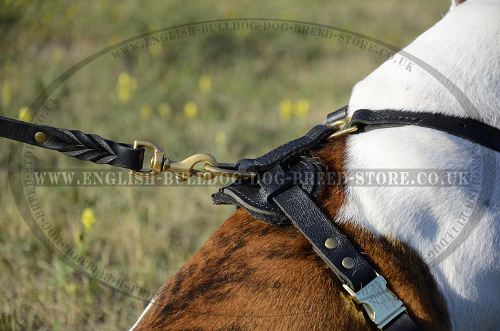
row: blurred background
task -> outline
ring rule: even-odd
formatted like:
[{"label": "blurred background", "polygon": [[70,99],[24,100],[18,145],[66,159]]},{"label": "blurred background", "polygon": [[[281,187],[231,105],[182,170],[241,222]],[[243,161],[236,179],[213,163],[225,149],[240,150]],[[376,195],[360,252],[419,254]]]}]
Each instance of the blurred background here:
[{"label": "blurred background", "polygon": [[[98,134],[110,139],[131,143],[135,139],[150,140],[162,146],[171,158],[180,159],[197,152],[208,152],[227,162],[260,155],[270,149],[304,133],[328,113],[346,104],[353,86],[386,59],[344,42],[292,33],[255,31],[215,32],[158,43],[119,56],[104,52],[52,88],[47,89],[60,75],[89,56],[129,38],[172,26],[206,20],[263,17],[304,21],[335,26],[373,37],[402,48],[440,19],[449,7],[449,1],[318,1],[309,3],[285,1],[169,1],[140,3],[136,1],[107,1],[85,2],[55,0],[40,2],[0,0],[0,115]],[[14,145],[2,139],[0,149],[0,330],[116,330],[130,327],[147,304],[147,300],[182,264],[231,213],[234,208],[212,206],[210,195],[218,186],[104,187],[36,187],[36,195],[47,222],[60,239],[81,257],[115,279],[103,285],[99,275],[89,276],[90,268],[69,263],[56,254],[49,239],[45,243],[34,235],[38,219],[27,212],[22,180],[10,176],[22,176],[23,160],[8,161]],[[37,169],[96,169],[95,165],[80,162],[52,152],[35,150],[33,160]],[[49,109],[41,119],[37,110],[44,106]],[[129,290],[117,285],[116,279],[128,284]]]}]

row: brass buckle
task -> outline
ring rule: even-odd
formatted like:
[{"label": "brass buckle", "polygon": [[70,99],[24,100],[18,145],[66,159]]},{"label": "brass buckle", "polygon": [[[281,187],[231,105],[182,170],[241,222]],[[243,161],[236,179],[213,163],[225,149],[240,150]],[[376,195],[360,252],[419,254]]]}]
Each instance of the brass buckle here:
[{"label": "brass buckle", "polygon": [[352,115],[348,115],[348,116],[340,120],[335,121],[331,123],[326,123],[326,125],[337,130],[327,138],[328,140],[340,137],[347,134],[352,133],[358,130],[358,128],[356,125],[352,125],[351,121],[352,117]]},{"label": "brass buckle", "polygon": [[354,298],[355,302],[363,306],[363,307],[371,321],[375,323],[378,328],[381,329],[407,309],[403,304],[391,290],[387,288],[387,281],[381,275],[377,275],[377,277],[357,292],[354,292],[348,285],[343,284],[344,289]]},{"label": "brass buckle", "polygon": [[153,156],[151,160],[151,169],[143,169],[134,172],[140,175],[146,177],[154,176],[161,173],[163,169],[163,165],[165,158],[163,150],[152,143],[147,141],[141,141],[135,140],[132,148],[145,148],[153,151]]}]

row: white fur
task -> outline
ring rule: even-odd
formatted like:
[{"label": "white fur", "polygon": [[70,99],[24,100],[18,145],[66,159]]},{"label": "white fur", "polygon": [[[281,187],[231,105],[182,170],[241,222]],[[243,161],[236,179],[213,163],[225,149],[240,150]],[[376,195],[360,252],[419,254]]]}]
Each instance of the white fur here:
[{"label": "white fur", "polygon": [[[476,201],[474,194],[479,185],[464,187],[347,187],[348,199],[339,216],[339,221],[351,220],[378,234],[391,235],[410,245],[430,264],[431,271],[446,301],[454,330],[499,330],[500,326],[500,154],[459,138],[430,129],[414,127],[404,127],[377,130],[349,137],[345,170],[391,168],[466,169],[488,183],[495,183],[495,190],[484,215],[469,236],[444,260],[436,265],[430,250],[450,229],[462,213],[470,213],[469,200]],[[354,87],[349,105],[350,112],[360,108],[436,112],[459,116],[473,117],[500,128],[500,1],[471,0],[452,8],[442,20],[415,40],[404,51],[429,64],[440,72],[463,92],[480,113],[473,113],[464,109],[451,93],[429,73],[415,65],[410,72],[389,60]],[[484,155],[491,158],[493,165],[483,172],[481,168]]]}]

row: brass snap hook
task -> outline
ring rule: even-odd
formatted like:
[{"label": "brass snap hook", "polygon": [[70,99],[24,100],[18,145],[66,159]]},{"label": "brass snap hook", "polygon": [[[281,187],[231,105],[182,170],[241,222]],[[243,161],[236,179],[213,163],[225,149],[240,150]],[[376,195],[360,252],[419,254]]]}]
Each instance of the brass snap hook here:
[{"label": "brass snap hook", "polygon": [[[200,177],[206,180],[210,180],[214,178],[217,174],[205,170],[205,166],[217,167],[218,163],[215,158],[211,155],[206,153],[199,153],[188,157],[181,161],[173,161],[167,160],[163,165],[163,171],[170,171],[176,173],[178,178],[184,181],[189,179],[191,176],[195,176]],[[195,168],[199,164],[203,165],[201,170]]]},{"label": "brass snap hook", "polygon": [[210,154],[204,153],[195,154],[180,161],[175,161],[168,159],[162,149],[150,142],[146,141],[141,141],[135,140],[133,146],[135,148],[145,148],[154,152],[151,161],[151,169],[144,168],[134,173],[147,177],[154,176],[163,172],[173,172],[182,181],[187,181],[191,176],[196,176],[205,180],[210,180],[218,176],[222,176],[240,179],[251,179],[257,175],[252,172],[241,172],[236,170],[220,168],[218,163],[215,157]]}]

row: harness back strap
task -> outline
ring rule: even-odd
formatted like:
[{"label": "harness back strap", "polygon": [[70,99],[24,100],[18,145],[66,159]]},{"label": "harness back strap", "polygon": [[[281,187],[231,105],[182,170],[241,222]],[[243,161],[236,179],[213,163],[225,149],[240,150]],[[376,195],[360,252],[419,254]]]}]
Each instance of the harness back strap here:
[{"label": "harness back strap", "polygon": [[351,119],[351,125],[356,125],[358,128],[358,132],[368,131],[374,129],[410,125],[414,125],[433,129],[448,133],[468,140],[496,151],[500,153],[500,130],[494,127],[473,119],[452,116],[433,113],[413,112],[408,112],[392,110],[379,110],[375,111],[365,109],[361,109],[354,112]]},{"label": "harness back strap", "polygon": [[0,137],[2,137],[40,147],[57,151],[80,160],[89,161],[100,164],[107,164],[136,171],[139,171],[143,167],[144,152],[144,148],[135,148],[131,145],[111,141],[94,134],[88,134],[75,130],[61,129],[43,125],[38,125],[20,121],[0,116]]}]

